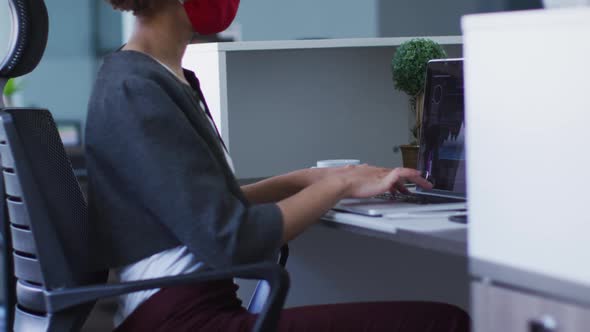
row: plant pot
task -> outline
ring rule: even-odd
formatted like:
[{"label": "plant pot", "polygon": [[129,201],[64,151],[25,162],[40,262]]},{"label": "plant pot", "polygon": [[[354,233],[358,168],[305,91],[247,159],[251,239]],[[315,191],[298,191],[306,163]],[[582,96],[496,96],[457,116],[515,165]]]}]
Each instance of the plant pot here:
[{"label": "plant pot", "polygon": [[409,145],[401,145],[400,148],[402,153],[403,165],[404,168],[409,168],[416,169],[418,165],[418,159],[419,145],[411,145],[407,144]]}]

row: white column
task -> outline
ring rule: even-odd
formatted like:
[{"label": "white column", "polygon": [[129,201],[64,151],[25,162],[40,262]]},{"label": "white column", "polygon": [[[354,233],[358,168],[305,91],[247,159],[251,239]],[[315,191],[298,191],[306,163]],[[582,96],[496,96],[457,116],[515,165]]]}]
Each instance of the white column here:
[{"label": "white column", "polygon": [[124,12],[122,16],[122,42],[125,43],[128,41],[132,33],[135,21],[135,16],[130,12]]}]

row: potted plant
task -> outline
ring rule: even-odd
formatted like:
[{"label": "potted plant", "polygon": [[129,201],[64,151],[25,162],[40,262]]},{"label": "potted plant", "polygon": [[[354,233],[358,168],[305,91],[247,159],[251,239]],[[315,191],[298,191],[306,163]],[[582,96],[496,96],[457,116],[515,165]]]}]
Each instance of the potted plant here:
[{"label": "potted plant", "polygon": [[12,78],[8,80],[3,92],[4,103],[6,107],[13,107],[14,105],[14,97],[21,89],[22,91],[22,84],[18,83],[15,79]]},{"label": "potted plant", "polygon": [[392,59],[391,64],[394,85],[397,90],[405,92],[409,97],[410,108],[415,119],[415,123],[411,130],[414,139],[408,144],[399,146],[402,152],[404,167],[412,168],[416,168],[417,164],[422,114],[424,103],[424,88],[427,64],[429,60],[434,59],[447,57],[445,50],[437,43],[431,40],[422,38],[415,38],[401,44],[397,49]]}]

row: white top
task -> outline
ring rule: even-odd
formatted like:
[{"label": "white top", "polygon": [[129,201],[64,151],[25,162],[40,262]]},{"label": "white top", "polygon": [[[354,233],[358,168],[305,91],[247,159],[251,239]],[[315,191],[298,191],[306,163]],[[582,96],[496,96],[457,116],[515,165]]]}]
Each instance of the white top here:
[{"label": "white top", "polygon": [[[204,264],[196,259],[186,246],[180,246],[158,253],[132,264],[119,268],[114,271],[120,282],[126,282],[158,278],[172,276],[194,272],[202,268]],[[114,317],[114,322],[115,326],[120,325],[134,310],[151,296],[156,293],[160,289],[153,289],[120,296],[118,299],[118,307]],[[223,149],[228,163],[234,174],[235,171],[232,160],[227,151]],[[160,62],[161,65],[174,74],[174,72]],[[212,126],[215,126],[214,122],[208,117]]]},{"label": "white top", "polygon": [[[198,262],[185,246],[179,246],[153,255],[140,261],[115,270],[115,272],[121,282],[126,282],[149,279],[178,275],[193,272],[204,266],[202,262]],[[120,296],[118,299],[118,307],[114,317],[114,321],[115,327],[119,325],[141,304],[151,296],[156,293],[160,289],[153,289]]]}]

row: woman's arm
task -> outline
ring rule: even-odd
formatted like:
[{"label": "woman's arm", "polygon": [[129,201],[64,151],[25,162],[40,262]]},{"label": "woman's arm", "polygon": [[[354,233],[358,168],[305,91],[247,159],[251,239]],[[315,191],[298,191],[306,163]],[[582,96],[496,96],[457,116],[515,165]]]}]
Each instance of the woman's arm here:
[{"label": "woman's arm", "polygon": [[316,182],[328,174],[329,169],[304,169],[269,178],[252,184],[241,186],[241,188],[249,202],[253,204],[260,204],[278,202],[286,198],[293,196],[308,186]]},{"label": "woman's arm", "polygon": [[401,185],[407,180],[415,183],[419,186],[429,189],[433,186],[420,176],[420,171],[402,168],[390,169],[362,165],[342,168],[338,172],[330,173],[323,178],[294,195],[277,203],[283,215],[283,243],[290,241],[319,219],[340,200],[347,197],[356,198],[371,197],[388,191],[403,190]]},{"label": "woman's arm", "polygon": [[408,192],[403,183],[407,180],[413,182],[422,187],[430,188],[431,184],[422,178],[417,170],[403,168],[391,169],[363,165],[332,168],[305,169],[270,178],[259,182],[241,187],[247,198],[253,204],[259,204],[277,202],[283,216],[283,243],[290,241],[319,219],[341,199],[349,197],[369,197],[389,191],[399,191]]}]

